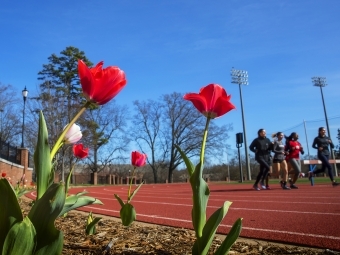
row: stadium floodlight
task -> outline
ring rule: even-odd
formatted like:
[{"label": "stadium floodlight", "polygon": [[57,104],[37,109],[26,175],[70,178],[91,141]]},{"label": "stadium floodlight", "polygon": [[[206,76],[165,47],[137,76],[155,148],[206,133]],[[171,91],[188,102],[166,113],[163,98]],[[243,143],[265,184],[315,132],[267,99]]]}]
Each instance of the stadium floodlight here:
[{"label": "stadium floodlight", "polygon": [[247,173],[248,180],[251,180],[251,176],[250,167],[249,157],[247,141],[246,134],[245,119],[244,114],[243,103],[242,90],[241,85],[248,85],[248,72],[243,70],[237,70],[233,68],[231,70],[231,79],[232,77],[231,83],[238,84],[239,86],[240,97],[241,107],[242,118],[244,142],[246,163]]}]

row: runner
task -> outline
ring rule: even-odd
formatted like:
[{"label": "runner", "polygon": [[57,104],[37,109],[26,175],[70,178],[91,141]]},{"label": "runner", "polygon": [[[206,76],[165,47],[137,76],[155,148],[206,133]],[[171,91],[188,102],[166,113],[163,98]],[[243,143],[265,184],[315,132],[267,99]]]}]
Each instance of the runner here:
[{"label": "runner", "polygon": [[318,150],[318,155],[317,153],[318,158],[322,163],[322,168],[314,171],[309,172],[309,179],[316,174],[323,172],[325,172],[326,168],[328,169],[328,174],[333,186],[334,187],[340,185],[334,179],[333,175],[333,171],[331,166],[329,162],[330,151],[329,150],[329,145],[333,150],[334,146],[334,145],[329,137],[326,136],[326,131],[324,127],[320,127],[318,130],[319,135],[315,138],[313,142],[312,147]]},{"label": "runner", "polygon": [[290,188],[293,189],[298,189],[298,188],[295,184],[301,172],[301,170],[300,153],[304,154],[303,148],[299,142],[297,141],[299,137],[297,133],[296,132],[292,132],[290,136],[286,138],[286,152],[287,154],[286,159],[289,163],[293,169],[288,173],[293,175],[292,179],[288,182],[290,182]]},{"label": "runner", "polygon": [[291,189],[287,186],[288,176],[288,171],[287,164],[285,158],[285,146],[282,141],[284,136],[285,135],[281,132],[277,132],[272,135],[273,138],[277,138],[274,140],[273,149],[274,154],[273,161],[273,171],[272,175],[280,178],[280,171],[282,171],[282,179],[280,182],[282,189],[289,190]]},{"label": "runner", "polygon": [[258,137],[253,140],[249,147],[250,150],[255,153],[255,159],[260,165],[260,170],[256,179],[255,183],[253,186],[253,188],[258,191],[261,189],[257,186],[261,179],[261,188],[265,190],[266,186],[264,185],[264,181],[267,175],[270,170],[271,161],[271,157],[270,153],[273,147],[273,145],[271,141],[266,137],[266,131],[263,129],[259,129],[258,132]]}]

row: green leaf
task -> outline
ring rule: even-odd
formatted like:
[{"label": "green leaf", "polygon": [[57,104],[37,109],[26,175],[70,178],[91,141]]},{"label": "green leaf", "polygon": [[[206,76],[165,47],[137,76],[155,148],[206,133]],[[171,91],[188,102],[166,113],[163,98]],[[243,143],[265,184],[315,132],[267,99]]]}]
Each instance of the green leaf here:
[{"label": "green leaf", "polygon": [[[207,254],[208,251],[212,242],[217,229],[219,225],[224,218],[229,208],[232,203],[227,201],[226,201],[223,206],[214,212],[210,217],[206,223],[203,229],[203,233],[201,238],[196,240],[194,245],[198,246],[200,242],[201,254]],[[199,249],[198,248],[198,247],[193,248],[193,250]]]},{"label": "green leaf", "polygon": [[5,239],[7,234],[10,229],[15,223],[23,221],[23,217],[15,192],[13,188],[10,184],[7,179],[3,178],[4,179],[0,179],[0,251],[2,250]]},{"label": "green leaf", "polygon": [[35,254],[39,255],[43,255],[47,254],[52,255],[60,255],[62,250],[63,244],[63,233],[55,228],[54,224],[55,220],[60,214],[64,206],[65,200],[65,189],[64,184],[61,183],[57,184],[53,184],[49,187],[41,198],[35,202],[31,210],[28,215],[34,226],[36,230],[37,236],[37,245]]},{"label": "green leaf", "polygon": [[128,202],[130,202],[137,192],[141,187],[144,183],[144,181],[141,183],[140,183],[138,187],[134,190],[130,196],[129,198],[128,196]]},{"label": "green leaf", "polygon": [[119,196],[120,195],[114,194],[114,195],[120,204],[122,208],[124,206],[124,202],[123,201]]},{"label": "green leaf", "polygon": [[215,253],[215,255],[226,255],[229,253],[230,249],[234,243],[235,243],[241,232],[242,228],[242,218],[240,218],[235,221],[235,222],[224,241],[223,241],[221,245]]},{"label": "green leaf", "polygon": [[190,181],[192,189],[193,197],[192,220],[194,229],[196,233],[196,237],[199,238],[202,236],[203,227],[204,227],[206,220],[206,210],[209,197],[210,193],[210,191],[207,184],[202,177],[203,165],[199,163],[190,179]]},{"label": "green leaf", "polygon": [[19,198],[25,194],[29,192],[30,191],[24,188],[17,190],[16,193],[17,198]]},{"label": "green leaf", "polygon": [[65,192],[67,196],[68,193],[68,189],[69,191],[71,177],[74,169],[74,164],[73,166],[67,177],[65,187]]},{"label": "green leaf", "polygon": [[13,226],[9,231],[6,237],[4,245],[2,252],[3,255],[11,254],[32,255],[35,248],[36,242],[36,232],[34,227],[32,223],[27,216],[24,220],[13,225]]},{"label": "green leaf", "polygon": [[194,166],[193,164],[183,151],[181,149],[178,145],[175,145],[176,149],[178,150],[181,155],[181,156],[185,163],[190,177],[191,177],[194,172]]},{"label": "green leaf", "polygon": [[60,216],[61,216],[70,211],[80,207],[89,205],[94,204],[98,204],[103,205],[103,203],[98,199],[91,197],[87,196],[83,196],[81,195],[88,192],[80,192],[82,193],[78,193],[75,195],[68,196],[65,201],[65,203],[63,209],[59,215]]},{"label": "green leaf", "polygon": [[132,204],[128,203],[127,203],[123,205],[120,211],[120,215],[122,222],[123,225],[126,226],[130,226],[132,222],[136,220],[136,213],[135,209]]},{"label": "green leaf", "polygon": [[35,169],[37,181],[37,201],[41,198],[46,191],[50,184],[51,166],[50,151],[50,147],[48,143],[48,133],[46,123],[42,111],[40,111],[39,119],[39,123],[38,138],[36,147],[34,155],[34,159]]},{"label": "green leaf", "polygon": [[99,217],[97,217],[93,219],[91,223],[86,226],[86,230],[85,231],[87,235],[92,235],[96,233],[96,224],[103,218]]}]

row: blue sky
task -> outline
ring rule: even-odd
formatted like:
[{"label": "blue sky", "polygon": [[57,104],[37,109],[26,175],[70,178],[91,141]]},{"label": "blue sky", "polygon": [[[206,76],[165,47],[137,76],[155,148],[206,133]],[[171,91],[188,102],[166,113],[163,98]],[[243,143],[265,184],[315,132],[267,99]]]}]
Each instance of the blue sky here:
[{"label": "blue sky", "polygon": [[336,131],[340,126],[339,100],[340,96],[340,17],[340,1],[332,0],[317,1],[313,0],[286,1],[222,0],[211,1],[191,0],[158,1],[154,0],[128,1],[75,1],[7,1],[3,3],[0,12],[0,83],[13,85],[20,92],[26,85],[32,96],[38,85],[37,74],[52,53],[58,54],[68,46],[74,46],[84,51],[89,59],[95,63],[104,60],[105,65],[117,65],[127,73],[128,85],[116,98],[119,103],[130,105],[133,100],[143,100],[157,98],[163,94],[175,92],[198,92],[201,87],[211,83],[218,83],[226,89],[237,109],[216,120],[219,124],[233,123],[234,127],[229,143],[235,148],[235,133],[242,132],[241,108],[238,85],[231,84],[230,71],[232,67],[249,71],[249,85],[242,87],[244,110],[246,120],[248,144],[256,137],[258,128],[265,128],[268,133],[284,131],[288,134],[293,131],[300,133],[301,143],[306,144],[302,121],[307,120],[307,136],[310,144],[317,133],[317,127],[325,125],[320,89],[312,85],[311,77],[316,76],[326,77],[328,86],[323,89],[328,117],[335,117],[330,120],[331,135],[336,145]]}]

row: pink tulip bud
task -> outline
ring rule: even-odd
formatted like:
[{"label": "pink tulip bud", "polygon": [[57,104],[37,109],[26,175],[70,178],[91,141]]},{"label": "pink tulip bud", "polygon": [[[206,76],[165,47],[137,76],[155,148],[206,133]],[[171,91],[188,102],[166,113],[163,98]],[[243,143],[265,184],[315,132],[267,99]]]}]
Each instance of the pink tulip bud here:
[{"label": "pink tulip bud", "polygon": [[[67,132],[65,136],[64,140],[66,144],[73,144],[79,141],[82,137],[82,133],[79,126],[77,124],[73,124],[69,130]],[[64,128],[65,129],[67,126],[64,127]]]}]

